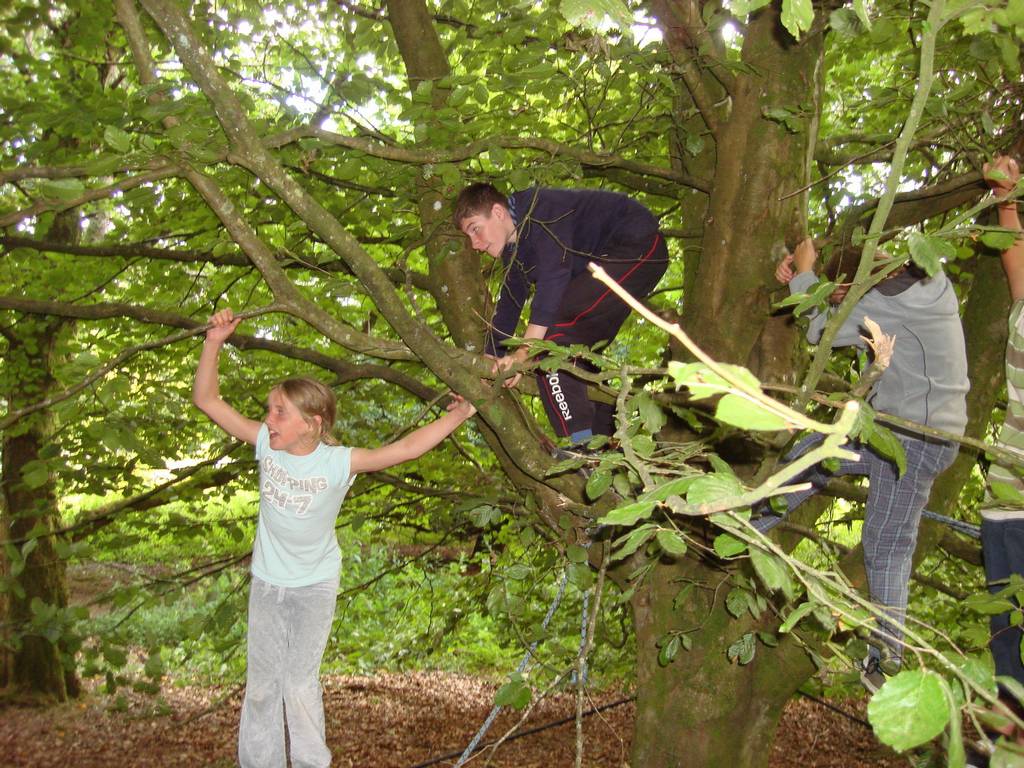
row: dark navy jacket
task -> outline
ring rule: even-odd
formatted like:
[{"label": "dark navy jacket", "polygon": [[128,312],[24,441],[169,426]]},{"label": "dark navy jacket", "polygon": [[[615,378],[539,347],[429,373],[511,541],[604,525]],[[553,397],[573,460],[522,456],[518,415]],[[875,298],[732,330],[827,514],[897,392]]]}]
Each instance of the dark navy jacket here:
[{"label": "dark navy jacket", "polygon": [[502,255],[505,277],[492,321],[492,328],[487,340],[486,352],[502,357],[506,351],[499,342],[514,335],[532,284],[536,287],[528,322],[548,328],[555,323],[569,282],[584,271],[591,260],[598,261],[611,242],[630,242],[652,237],[658,229],[658,221],[648,209],[628,196],[600,190],[532,188],[511,194],[507,201],[517,229],[517,241],[509,244]]}]

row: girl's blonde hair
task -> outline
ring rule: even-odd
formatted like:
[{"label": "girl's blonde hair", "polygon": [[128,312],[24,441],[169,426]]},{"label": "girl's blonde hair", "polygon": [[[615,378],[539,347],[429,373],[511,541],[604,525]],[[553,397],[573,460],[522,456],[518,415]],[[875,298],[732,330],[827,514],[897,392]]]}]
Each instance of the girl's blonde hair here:
[{"label": "girl's blonde hair", "polygon": [[315,425],[314,417],[319,416],[321,420],[319,434],[319,441],[335,447],[340,444],[332,432],[336,414],[336,399],[332,390],[319,381],[305,377],[296,377],[283,380],[272,389],[284,396],[299,412],[310,425]]}]

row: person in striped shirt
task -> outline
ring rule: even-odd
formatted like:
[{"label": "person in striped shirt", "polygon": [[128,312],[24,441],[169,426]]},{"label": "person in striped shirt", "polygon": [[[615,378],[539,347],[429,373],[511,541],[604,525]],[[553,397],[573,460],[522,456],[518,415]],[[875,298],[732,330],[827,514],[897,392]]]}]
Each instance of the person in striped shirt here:
[{"label": "person in striped shirt", "polygon": [[[982,511],[982,548],[987,580],[991,591],[996,592],[1004,588],[1011,574],[1024,575],[1024,468],[993,462],[988,473],[985,505]],[[1008,399],[1005,418],[997,439],[999,445],[1024,451],[1024,236],[1019,238],[1001,255],[1012,301],[1006,357],[1006,382]],[[1022,229],[1014,193],[1020,179],[1018,163],[1004,154],[983,167],[985,178],[997,199],[998,222],[1001,227],[1018,232]],[[1010,612],[991,616],[991,648],[997,675],[1011,676],[1024,685],[1024,665],[1021,660],[1022,630],[1010,624]]]}]

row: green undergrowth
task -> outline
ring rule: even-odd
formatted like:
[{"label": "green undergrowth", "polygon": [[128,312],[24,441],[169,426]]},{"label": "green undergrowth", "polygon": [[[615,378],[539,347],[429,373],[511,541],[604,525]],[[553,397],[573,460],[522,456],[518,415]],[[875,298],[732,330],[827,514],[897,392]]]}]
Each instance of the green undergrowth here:
[{"label": "green undergrowth", "polygon": [[[531,535],[493,525],[484,547],[474,554],[468,544],[441,542],[438,537],[386,535],[359,523],[354,531],[343,516],[337,531],[342,553],[342,571],[336,615],[323,664],[324,673],[369,674],[380,671],[441,670],[502,678],[515,670],[529,645],[536,642],[530,677],[542,685],[571,667],[580,642],[582,591],[590,582],[573,566],[563,597],[546,630],[540,627],[564,576],[564,561],[555,548]],[[75,627],[82,640],[82,674],[104,678],[111,692],[123,686],[152,691],[171,680],[183,684],[233,684],[244,679],[248,558],[254,531],[255,494],[239,493],[227,499],[211,499],[201,506],[173,504],[105,529],[69,562],[72,583],[81,582],[89,589],[80,600],[90,605],[91,617]],[[625,610],[614,587],[607,585],[590,662],[592,685],[614,685],[629,679],[634,651]]]}]

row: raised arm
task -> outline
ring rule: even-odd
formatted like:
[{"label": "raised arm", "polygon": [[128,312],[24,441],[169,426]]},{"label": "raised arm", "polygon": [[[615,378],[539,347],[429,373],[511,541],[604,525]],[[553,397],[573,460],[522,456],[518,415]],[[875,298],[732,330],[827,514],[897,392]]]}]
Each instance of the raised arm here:
[{"label": "raised arm", "polygon": [[351,474],[377,471],[418,458],[436,446],[476,412],[475,407],[459,397],[449,408],[449,412],[438,420],[416,430],[405,437],[392,443],[374,449],[354,448],[351,454]]},{"label": "raised arm", "polygon": [[[1012,158],[1003,155],[995,158],[992,163],[986,163],[984,167],[984,177],[998,199],[1007,198],[1015,189],[1020,179],[1019,165]],[[1020,236],[1002,255],[1002,260],[1013,302],[1024,298],[1024,236]],[[1009,199],[999,203],[997,207],[1000,226],[1018,232],[1022,230],[1016,199]]]},{"label": "raised arm", "polygon": [[224,342],[233,333],[240,321],[234,318],[231,309],[224,309],[210,318],[211,327],[207,332],[193,386],[193,403],[209,417],[213,422],[230,435],[247,443],[255,445],[261,424],[261,422],[247,418],[221,399],[219,393],[218,370],[219,355]]},{"label": "raised arm", "polygon": [[[787,254],[777,267],[775,276],[778,281],[789,286],[791,294],[809,292],[819,279],[813,270],[818,255],[812,239],[808,237],[799,243],[792,254]],[[832,342],[832,347],[859,346],[867,346],[860,332],[866,312],[866,303],[863,299],[853,309],[841,326]],[[834,310],[831,303],[825,313],[812,308],[808,313],[809,323],[806,336],[810,343],[817,344],[823,335],[824,329]]]}]

